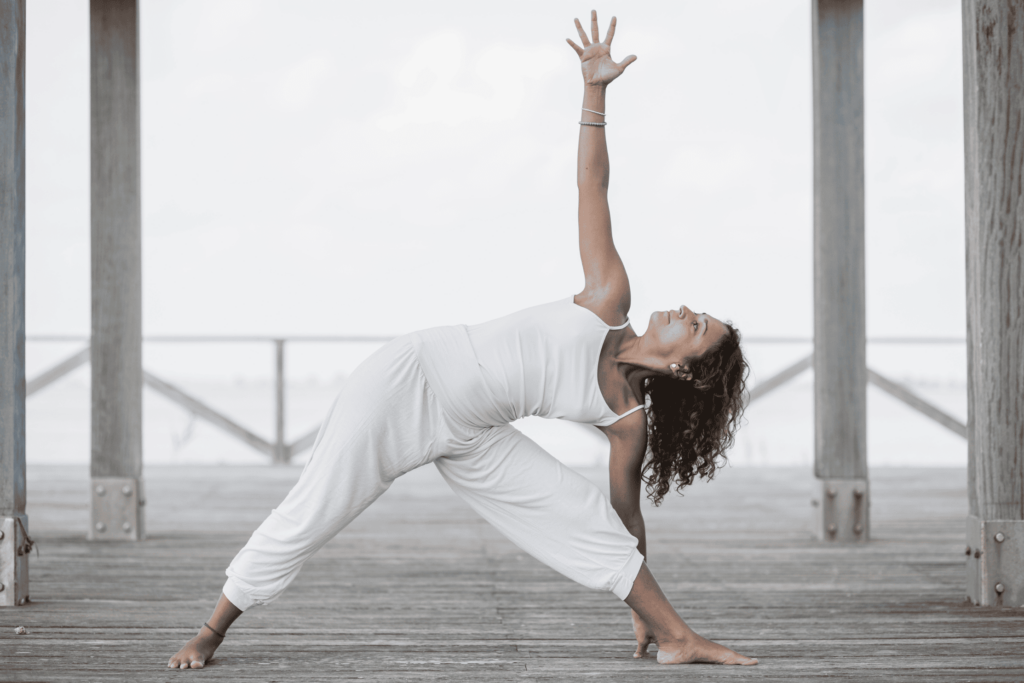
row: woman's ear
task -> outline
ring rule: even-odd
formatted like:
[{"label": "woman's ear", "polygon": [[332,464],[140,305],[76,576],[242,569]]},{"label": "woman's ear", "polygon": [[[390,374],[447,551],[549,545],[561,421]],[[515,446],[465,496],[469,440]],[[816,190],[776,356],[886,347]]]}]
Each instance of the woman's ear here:
[{"label": "woman's ear", "polygon": [[671,363],[669,368],[675,378],[681,380],[692,381],[692,371],[688,363],[683,365],[682,367],[676,363]]},{"label": "woman's ear", "polygon": [[687,381],[693,381],[692,369],[688,363],[683,365],[683,366],[679,371],[680,378]]}]

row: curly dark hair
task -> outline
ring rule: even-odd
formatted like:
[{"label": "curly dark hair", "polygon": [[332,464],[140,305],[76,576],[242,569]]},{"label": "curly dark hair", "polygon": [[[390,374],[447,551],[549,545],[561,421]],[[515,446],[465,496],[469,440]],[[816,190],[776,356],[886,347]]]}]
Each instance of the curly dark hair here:
[{"label": "curly dark hair", "polygon": [[710,480],[726,460],[725,452],[732,446],[744,408],[744,395],[748,366],[740,346],[740,333],[730,324],[726,324],[726,330],[721,339],[699,357],[689,360],[693,377],[692,382],[664,376],[648,378],[643,387],[648,412],[648,453],[643,466],[643,475],[648,497],[658,506],[674,484],[679,493],[698,476]]}]

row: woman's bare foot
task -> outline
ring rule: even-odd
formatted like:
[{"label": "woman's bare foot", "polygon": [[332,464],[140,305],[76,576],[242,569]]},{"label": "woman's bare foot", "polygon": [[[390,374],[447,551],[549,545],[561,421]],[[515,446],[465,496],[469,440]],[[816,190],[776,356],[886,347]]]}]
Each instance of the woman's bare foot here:
[{"label": "woman's bare foot", "polygon": [[203,668],[212,658],[217,648],[223,641],[223,637],[213,633],[204,626],[197,635],[186,643],[168,662],[168,668],[193,669]]},{"label": "woman's bare foot", "polygon": [[694,634],[685,641],[659,641],[657,659],[660,664],[709,663],[717,664],[746,665],[758,665],[758,659],[743,656],[721,645]]}]

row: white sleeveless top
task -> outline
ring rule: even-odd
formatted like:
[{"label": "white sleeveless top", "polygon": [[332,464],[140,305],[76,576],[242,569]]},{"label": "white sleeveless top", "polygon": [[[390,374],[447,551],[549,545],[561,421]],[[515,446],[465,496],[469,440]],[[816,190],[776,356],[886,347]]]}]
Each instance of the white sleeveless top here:
[{"label": "white sleeveless top", "polygon": [[591,311],[574,303],[570,298],[530,308],[478,325],[435,328],[413,333],[414,346],[427,379],[443,406],[468,425],[479,427],[497,426],[528,416],[562,419],[606,427],[644,406],[638,406],[619,416],[607,405],[598,385],[598,362],[608,331],[629,325],[609,326]]}]

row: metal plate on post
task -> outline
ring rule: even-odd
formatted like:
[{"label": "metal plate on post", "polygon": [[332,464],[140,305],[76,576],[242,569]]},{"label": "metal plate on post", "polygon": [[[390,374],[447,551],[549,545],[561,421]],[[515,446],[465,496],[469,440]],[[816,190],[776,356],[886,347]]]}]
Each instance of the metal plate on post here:
[{"label": "metal plate on post", "polygon": [[28,600],[28,553],[30,548],[26,543],[27,517],[23,515],[17,517],[0,517],[0,589],[0,606],[15,606],[24,605]]},{"label": "metal plate on post", "polygon": [[91,518],[88,539],[98,541],[136,541],[145,539],[143,507],[145,503],[142,481],[131,478],[92,478],[91,483]]},{"label": "metal plate on post", "polygon": [[811,502],[814,507],[814,532],[819,540],[844,543],[866,542],[869,538],[869,487],[866,479],[816,479],[814,497]]},{"label": "metal plate on post", "polygon": [[970,514],[967,519],[967,538],[966,563],[968,596],[975,605],[1005,607],[1024,607],[1024,520],[983,520]]}]

